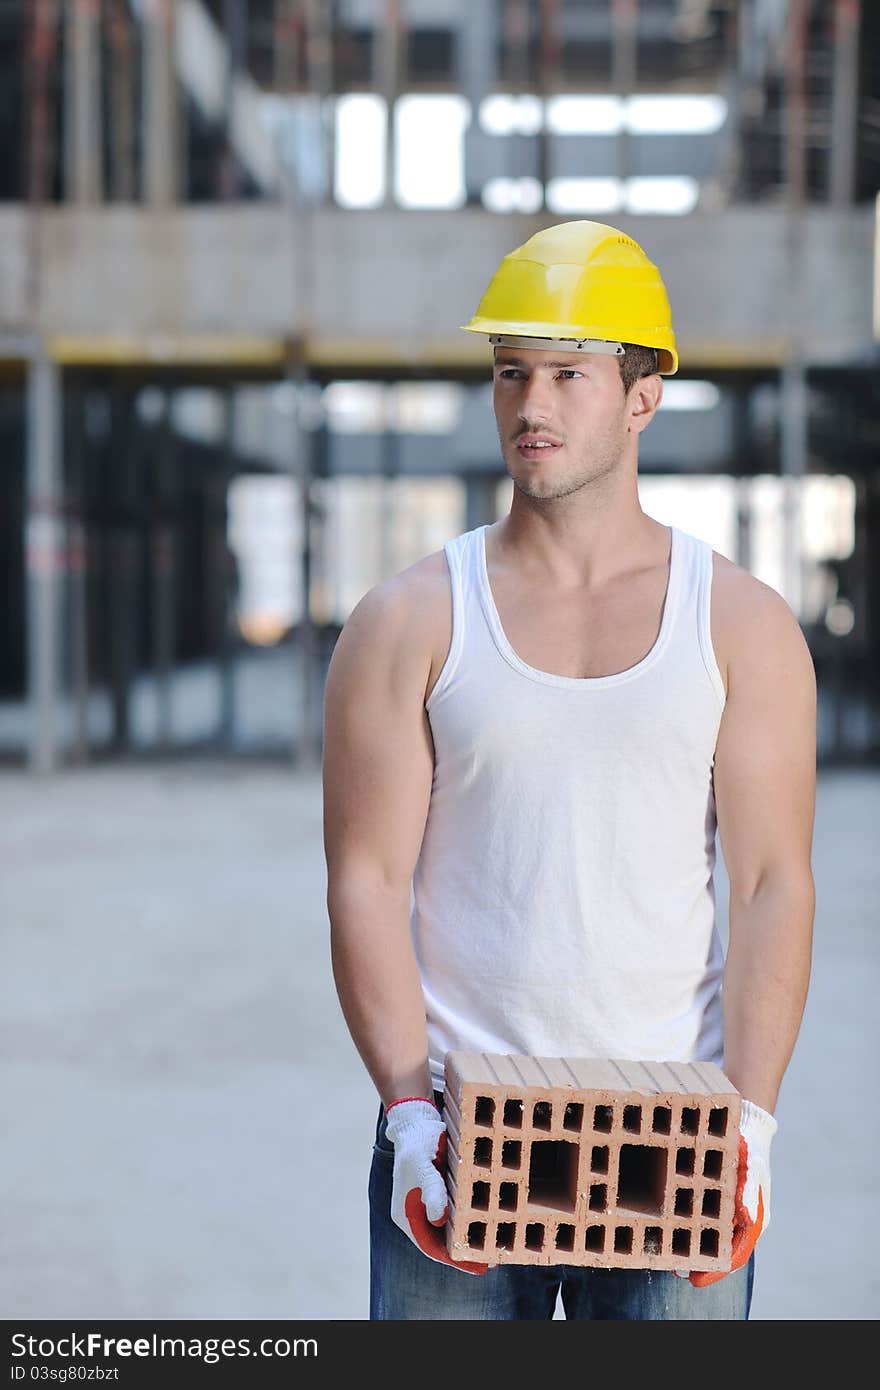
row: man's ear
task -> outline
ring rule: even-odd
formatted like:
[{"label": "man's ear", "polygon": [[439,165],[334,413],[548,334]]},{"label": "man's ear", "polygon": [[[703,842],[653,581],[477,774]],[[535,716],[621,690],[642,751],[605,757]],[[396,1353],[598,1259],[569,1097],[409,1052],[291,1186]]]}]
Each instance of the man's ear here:
[{"label": "man's ear", "polygon": [[630,423],[628,427],[630,432],[641,433],[652,420],[662,400],[663,392],[663,383],[659,374],[653,374],[636,380],[629,393],[628,408]]}]

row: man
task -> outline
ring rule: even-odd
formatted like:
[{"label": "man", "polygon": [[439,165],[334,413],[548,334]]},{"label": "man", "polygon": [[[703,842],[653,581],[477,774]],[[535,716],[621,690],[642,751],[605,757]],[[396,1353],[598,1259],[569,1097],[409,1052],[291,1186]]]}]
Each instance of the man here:
[{"label": "man", "polygon": [[[558,1292],[571,1319],[747,1318],[757,1239],[769,1221],[773,1110],[800,1026],[808,985],[815,896],[811,868],[815,783],[815,674],[799,624],[780,594],[684,531],[643,514],[637,490],[637,442],[662,401],[662,376],[678,369],[666,287],[640,246],[613,227],[576,221],[543,230],[502,261],[467,329],[488,334],[494,350],[494,406],[504,462],[515,486],[509,515],[463,535],[367,593],[352,613],[333,652],[325,698],[324,819],[334,976],[347,1026],[381,1098],[370,1180],[372,1319],[552,1318]],[[744,1096],[733,1262],[727,1274],[451,1263],[445,1249],[443,1061],[450,1049],[716,1063]],[[725,962],[714,921],[715,825],[730,876],[729,945]]]}]

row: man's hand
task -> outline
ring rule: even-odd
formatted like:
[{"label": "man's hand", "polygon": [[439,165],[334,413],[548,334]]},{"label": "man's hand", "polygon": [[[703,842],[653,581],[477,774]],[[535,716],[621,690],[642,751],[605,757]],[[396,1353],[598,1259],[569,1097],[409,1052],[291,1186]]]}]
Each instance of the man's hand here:
[{"label": "man's hand", "polygon": [[447,1134],[446,1127],[434,1102],[425,1098],[406,1098],[394,1102],[386,1108],[386,1133],[395,1150],[394,1157],[391,1214],[395,1223],[429,1258],[473,1274],[485,1274],[489,1265],[476,1262],[454,1261],[448,1253],[441,1230],[447,1219],[448,1204],[443,1172],[445,1168]]},{"label": "man's hand", "polygon": [[778,1126],[774,1117],[753,1102],[743,1100],[741,1110],[738,1177],[735,1200],[733,1246],[730,1270],[722,1272],[691,1272],[688,1277],[694,1287],[704,1287],[716,1282],[748,1261],[760,1236],[770,1223],[770,1144]]}]

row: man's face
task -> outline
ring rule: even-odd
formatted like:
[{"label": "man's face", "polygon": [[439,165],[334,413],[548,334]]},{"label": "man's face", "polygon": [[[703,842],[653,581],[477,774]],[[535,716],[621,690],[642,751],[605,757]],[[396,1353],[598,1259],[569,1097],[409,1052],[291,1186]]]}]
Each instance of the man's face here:
[{"label": "man's face", "polygon": [[495,348],[494,377],[494,409],[505,463],[516,487],[531,497],[545,499],[560,498],[614,471],[619,466],[627,440],[627,403],[617,359],[610,355],[558,351],[554,349],[522,349],[505,346]]}]

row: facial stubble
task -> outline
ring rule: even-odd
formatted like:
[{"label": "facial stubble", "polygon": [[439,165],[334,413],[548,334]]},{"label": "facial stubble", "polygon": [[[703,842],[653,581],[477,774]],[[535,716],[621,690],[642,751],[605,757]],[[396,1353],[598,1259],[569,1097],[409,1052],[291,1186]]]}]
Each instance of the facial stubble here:
[{"label": "facial stubble", "polygon": [[[499,438],[507,471],[518,491],[531,500],[538,502],[551,502],[589,487],[599,493],[607,487],[607,480],[617,472],[622,461],[626,437],[622,411],[618,427],[610,426],[598,440],[594,434],[589,458],[579,457],[560,476],[557,463],[547,459],[547,477],[542,476],[543,463],[539,459],[530,465],[518,457],[514,438],[506,445],[499,425]],[[568,452],[571,446],[563,437],[563,454]],[[514,470],[509,461],[515,456],[519,466]],[[521,427],[516,437],[531,430]],[[535,428],[533,432],[540,433],[540,428]]]}]

